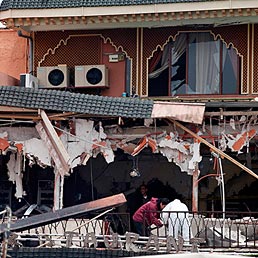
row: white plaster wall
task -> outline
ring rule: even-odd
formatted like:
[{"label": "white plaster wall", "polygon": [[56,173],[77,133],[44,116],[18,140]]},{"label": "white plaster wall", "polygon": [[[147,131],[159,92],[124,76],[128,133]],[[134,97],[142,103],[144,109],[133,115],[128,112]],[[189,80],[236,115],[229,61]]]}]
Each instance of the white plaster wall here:
[{"label": "white plaster wall", "polygon": [[40,138],[38,133],[35,128],[36,127],[0,127],[0,133],[8,132],[8,140],[11,141],[15,141],[19,142],[27,140],[34,138]]}]

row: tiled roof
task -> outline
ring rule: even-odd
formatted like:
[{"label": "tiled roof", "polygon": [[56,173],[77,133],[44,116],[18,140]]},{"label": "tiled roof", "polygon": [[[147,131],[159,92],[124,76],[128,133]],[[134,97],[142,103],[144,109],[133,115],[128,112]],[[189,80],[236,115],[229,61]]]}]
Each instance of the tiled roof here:
[{"label": "tiled roof", "polygon": [[214,0],[71,0],[57,0],[59,1],[53,0],[3,0],[1,5],[0,10],[17,9],[35,9],[58,8],[62,8],[85,7],[98,7],[121,6],[138,5],[157,4],[180,3],[203,2],[216,1]]},{"label": "tiled roof", "polygon": [[153,100],[142,100],[138,98],[116,97],[108,97],[84,94],[58,90],[42,89],[35,89],[12,86],[0,86],[0,106],[9,106],[36,109],[38,108],[46,110],[69,112],[73,112],[92,115],[135,118],[150,118],[153,107]]}]

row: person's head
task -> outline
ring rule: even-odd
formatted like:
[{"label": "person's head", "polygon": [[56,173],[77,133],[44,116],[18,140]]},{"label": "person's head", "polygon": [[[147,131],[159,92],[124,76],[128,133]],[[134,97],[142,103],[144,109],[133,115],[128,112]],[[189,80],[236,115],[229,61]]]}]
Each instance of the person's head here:
[{"label": "person's head", "polygon": [[140,191],[143,196],[145,196],[146,195],[148,190],[146,185],[142,184],[140,187]]},{"label": "person's head", "polygon": [[157,202],[158,210],[163,210],[169,202],[170,202],[168,198],[159,198]]}]

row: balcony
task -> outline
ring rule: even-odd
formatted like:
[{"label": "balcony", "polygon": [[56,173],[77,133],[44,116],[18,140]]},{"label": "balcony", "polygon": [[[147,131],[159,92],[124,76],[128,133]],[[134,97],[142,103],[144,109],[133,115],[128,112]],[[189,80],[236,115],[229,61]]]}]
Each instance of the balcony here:
[{"label": "balcony", "polygon": [[[131,244],[136,247],[137,251],[155,250],[163,253],[184,251],[215,252],[237,252],[242,253],[249,252],[257,254],[258,241],[258,213],[248,212],[198,212],[194,213],[190,212],[168,212],[168,225],[158,228],[152,225],[149,229],[150,231],[150,236],[139,236],[131,232],[130,224],[130,215],[126,213],[111,213],[102,217],[95,214],[90,217],[84,218],[73,218],[21,232],[16,232],[16,242],[23,243],[34,242],[33,246],[46,247],[69,247],[86,248],[89,244],[89,234],[92,239],[92,245],[109,249],[116,244],[116,248],[123,249],[128,249],[128,236],[131,237]],[[164,216],[164,211],[160,216]]]}]

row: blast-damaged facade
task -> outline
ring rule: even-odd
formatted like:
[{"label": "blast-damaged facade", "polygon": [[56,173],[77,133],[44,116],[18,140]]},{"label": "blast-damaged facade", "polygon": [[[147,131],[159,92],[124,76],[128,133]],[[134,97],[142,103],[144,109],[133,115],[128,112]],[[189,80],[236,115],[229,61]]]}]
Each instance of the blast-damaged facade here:
[{"label": "blast-damaged facade", "polygon": [[[255,68],[258,62],[257,1],[190,1],[140,1],[136,2],[118,1],[101,2],[95,1],[88,3],[81,1],[64,2],[44,1],[14,1],[2,0],[0,16],[1,20],[9,28],[16,29],[21,37],[27,38],[31,47],[28,56],[27,73],[34,76],[36,86],[20,87],[1,87],[0,92],[0,116],[2,120],[1,134],[3,176],[1,175],[5,193],[2,198],[16,209],[20,208],[19,199],[56,209],[122,192],[128,194],[128,204],[124,211],[130,212],[130,200],[133,193],[143,182],[148,185],[150,194],[157,197],[170,197],[177,195],[183,198],[191,210],[223,210],[221,203],[221,183],[225,186],[225,208],[231,210],[244,209],[256,211],[257,163],[257,114],[258,73]],[[4,126],[7,119],[12,125]],[[15,184],[5,184],[11,181]]]}]

